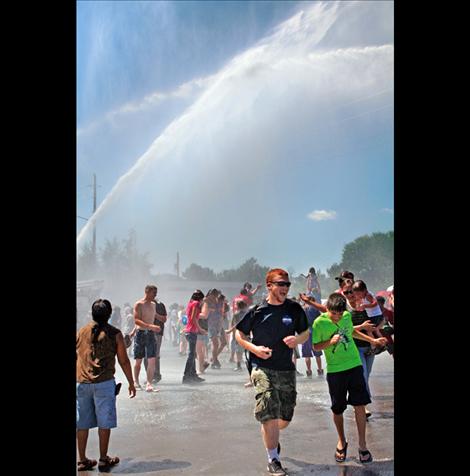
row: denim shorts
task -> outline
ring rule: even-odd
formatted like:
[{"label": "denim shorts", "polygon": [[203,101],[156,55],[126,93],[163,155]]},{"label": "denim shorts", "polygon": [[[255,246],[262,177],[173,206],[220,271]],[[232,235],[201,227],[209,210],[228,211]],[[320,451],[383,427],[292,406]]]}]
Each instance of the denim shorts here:
[{"label": "denim shorts", "polygon": [[207,334],[198,334],[197,337],[197,341],[202,341],[206,346],[209,342],[209,338]]},{"label": "denim shorts", "polygon": [[76,390],[77,429],[88,429],[96,427],[103,429],[109,429],[117,427],[116,403],[115,388],[116,386],[114,378],[97,384],[87,383],[76,383]]},{"label": "denim shorts", "polygon": [[155,358],[157,348],[155,334],[152,330],[137,330],[134,340],[134,359],[143,359],[144,357],[151,358]]}]

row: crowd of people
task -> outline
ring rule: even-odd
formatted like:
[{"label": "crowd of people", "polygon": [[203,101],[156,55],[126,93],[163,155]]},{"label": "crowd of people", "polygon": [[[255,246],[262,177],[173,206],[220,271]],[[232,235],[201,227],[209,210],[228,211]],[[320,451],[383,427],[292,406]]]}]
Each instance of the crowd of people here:
[{"label": "crowd of people", "polygon": [[[348,442],[345,435],[343,413],[349,403],[354,407],[359,446],[359,461],[366,464],[373,459],[366,442],[366,423],[371,414],[367,407],[372,399],[369,382],[375,355],[387,351],[393,357],[394,295],[393,286],[374,296],[363,280],[355,280],[353,272],[343,271],[337,278],[339,288],[322,301],[319,281],[313,266],[306,276],[305,293],[288,297],[291,284],[287,272],[279,268],[271,269],[266,276],[266,294],[259,296],[260,284],[254,287],[248,281],[230,301],[219,289],[209,289],[205,295],[199,288],[193,292],[187,305],[171,304],[168,314],[164,304],[157,298],[158,288],[154,285],[146,285],[143,297],[132,305],[114,306],[107,300],[99,299],[92,304],[90,321],[77,332],[77,423],[78,471],[90,470],[96,465],[104,471],[119,463],[119,458],[107,455],[111,429],[116,427],[116,396],[119,391],[114,378],[116,357],[128,381],[128,392],[132,399],[138,390],[157,392],[161,378],[160,353],[167,325],[167,342],[176,348],[185,361],[182,365],[182,385],[204,385],[203,375],[208,369],[215,372],[222,367],[222,352],[227,355],[227,361],[236,373],[248,369],[247,387],[255,387],[255,417],[260,424],[263,441],[267,454],[269,474],[286,475],[280,460],[280,432],[292,422],[296,400],[296,378],[302,374],[296,369],[296,360],[300,358],[299,347],[307,369],[305,378],[312,378],[312,357],[316,358],[316,374],[321,379],[325,373],[322,357],[326,360],[326,380],[330,394],[334,425],[339,435],[334,457],[339,464],[347,458]],[[86,457],[86,445],[89,428],[98,427],[100,446],[100,462]],[[142,360],[146,369],[141,381]]]}]

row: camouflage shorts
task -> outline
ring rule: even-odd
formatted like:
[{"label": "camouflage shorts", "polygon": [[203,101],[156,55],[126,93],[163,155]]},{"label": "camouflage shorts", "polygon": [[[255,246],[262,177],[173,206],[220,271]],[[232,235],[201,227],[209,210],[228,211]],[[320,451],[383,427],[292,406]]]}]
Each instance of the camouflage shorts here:
[{"label": "camouflage shorts", "polygon": [[256,419],[262,423],[272,419],[282,419],[291,422],[296,404],[296,375],[295,371],[280,371],[257,367],[252,370],[251,377],[256,393],[255,397],[256,401],[254,413]]}]

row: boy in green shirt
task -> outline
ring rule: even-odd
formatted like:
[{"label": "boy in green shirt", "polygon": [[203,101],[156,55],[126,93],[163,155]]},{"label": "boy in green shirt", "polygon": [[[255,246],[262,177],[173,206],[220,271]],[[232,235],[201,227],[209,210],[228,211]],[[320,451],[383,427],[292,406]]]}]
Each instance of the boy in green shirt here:
[{"label": "boy in green shirt", "polygon": [[313,325],[312,341],[314,350],[324,352],[327,365],[327,379],[332,406],[333,417],[339,438],[335,456],[336,462],[345,462],[348,443],[345,439],[343,413],[349,404],[354,407],[359,443],[359,459],[361,463],[367,463],[372,461],[372,456],[367,448],[365,436],[366,424],[366,418],[365,405],[371,402],[364,379],[362,365],[359,353],[352,337],[378,345],[384,345],[385,338],[374,339],[360,332],[353,327],[351,315],[346,309],[346,299],[340,293],[334,293],[329,296],[326,306],[327,312],[320,315],[315,321]]}]

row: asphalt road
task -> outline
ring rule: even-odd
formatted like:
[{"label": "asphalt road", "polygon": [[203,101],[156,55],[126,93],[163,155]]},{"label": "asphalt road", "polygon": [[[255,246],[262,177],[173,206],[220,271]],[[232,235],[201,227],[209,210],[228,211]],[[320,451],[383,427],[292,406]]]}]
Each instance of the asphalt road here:
[{"label": "asphalt road", "polygon": [[[126,379],[117,364],[116,380],[124,383],[117,401],[118,427],[112,431],[109,455],[121,457],[121,463],[112,469],[112,474],[156,475],[160,476],[200,474],[217,476],[228,475],[258,476],[266,474],[267,459],[260,432],[260,426],[253,416],[254,402],[254,389],[243,387],[248,376],[245,366],[242,372],[233,372],[234,364],[228,362],[228,352],[221,356],[222,370],[208,369],[203,376],[207,381],[197,386],[182,385],[181,381],[186,357],[178,356],[178,349],[163,341],[161,370],[163,377],[157,393],[138,392],[134,399],[128,399]],[[393,436],[394,432],[393,359],[387,352],[376,356],[370,382],[374,402],[368,407],[373,414],[367,425],[367,442],[374,459],[373,463],[362,465],[358,461],[356,428],[353,409],[349,407],[345,413],[345,427],[349,445],[347,461],[342,464],[335,463],[334,454],[337,438],[332,418],[326,379],[315,375],[315,364],[313,358],[314,376],[310,380],[304,376],[297,379],[297,405],[292,423],[281,434],[281,462],[290,475],[391,475],[394,471],[394,457]],[[97,431],[92,429],[88,443],[88,457],[99,459]],[[297,368],[304,374],[306,369],[304,360],[299,358]],[[99,473],[96,467],[93,471],[76,473],[85,476]]]}]

